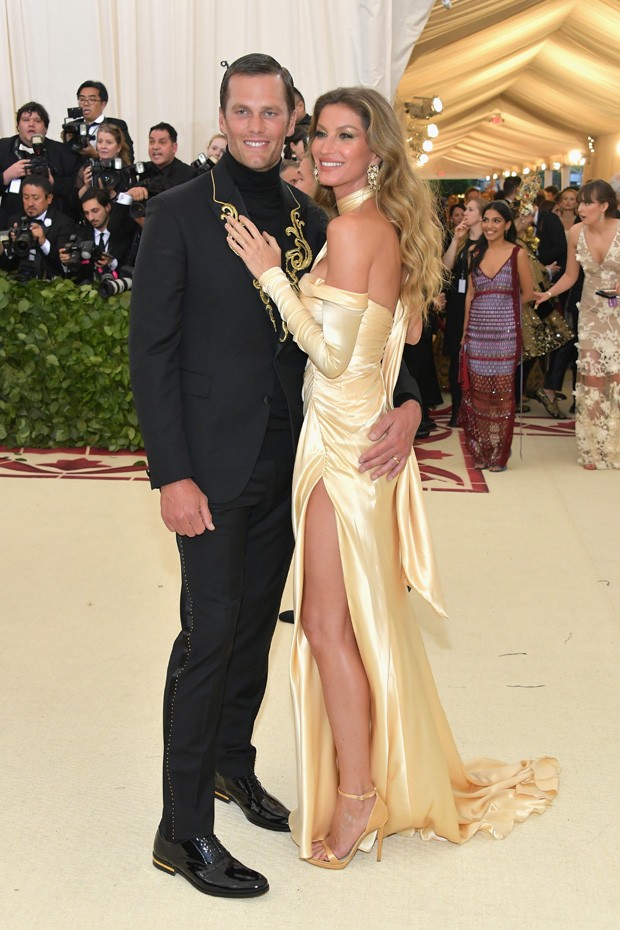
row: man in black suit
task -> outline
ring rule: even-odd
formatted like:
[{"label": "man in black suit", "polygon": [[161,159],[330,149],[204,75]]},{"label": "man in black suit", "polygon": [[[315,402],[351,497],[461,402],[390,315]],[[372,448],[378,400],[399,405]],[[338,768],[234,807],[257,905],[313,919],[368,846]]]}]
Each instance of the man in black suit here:
[{"label": "man in black suit", "polygon": [[541,264],[546,267],[552,279],[561,276],[565,271],[567,255],[567,241],[564,227],[559,217],[550,210],[541,210],[539,206],[534,215],[535,233],[539,241],[536,254]]},{"label": "man in black suit", "polygon": [[92,158],[97,158],[96,143],[98,128],[104,121],[117,125],[122,131],[129,149],[130,156],[133,163],[134,155],[133,141],[129,133],[127,123],[120,118],[103,115],[109,99],[107,89],[102,82],[89,80],[82,83],[77,91],[77,102],[83,113],[87,128],[86,146],[82,150],[80,154],[85,157]]},{"label": "man in black suit", "polygon": [[21,278],[50,278],[63,273],[60,257],[60,251],[74,230],[74,221],[54,208],[52,204],[53,199],[52,186],[47,177],[33,175],[25,179],[21,185],[23,211],[9,219],[10,227],[21,227],[22,217],[26,218],[30,236],[30,243],[22,240],[6,248],[0,243],[0,267],[4,270],[17,270]]},{"label": "man in black suit", "polygon": [[150,162],[147,163],[147,182],[145,186],[137,185],[131,188],[126,192],[136,201],[146,201],[154,185],[158,193],[163,190],[172,188],[196,177],[196,171],[189,165],[183,162],[176,157],[178,146],[176,129],[168,123],[160,122],[149,129],[148,149]]},{"label": "man in black suit", "polygon": [[[95,260],[85,260],[77,266],[70,265],[70,256],[66,249],[60,249],[60,257],[65,273],[78,283],[96,280],[104,271],[115,272],[125,264],[132,245],[135,225],[128,216],[126,231],[115,229],[110,225],[113,206],[107,191],[99,188],[91,188],[82,195],[80,202],[85,222],[76,229],[77,240],[83,242],[92,242],[97,249],[97,256]],[[118,209],[126,213],[126,207]]]},{"label": "man in black suit", "polygon": [[[48,177],[53,187],[55,209],[68,213],[77,172],[82,163],[81,157],[60,142],[46,138],[49,122],[49,116],[46,110],[39,102],[31,101],[19,107],[16,116],[17,135],[0,139],[0,172],[2,176],[2,188],[0,214],[0,227],[4,227],[9,216],[18,213],[22,208],[21,186],[25,177],[30,175],[34,166],[37,174]],[[43,137],[43,158],[47,163],[47,171],[41,163],[36,165],[32,139],[37,136]]]},{"label": "man in black suit", "polygon": [[[233,859],[214,836],[214,796],[237,803],[251,823],[273,830],[288,831],[288,810],[262,787],[254,772],[253,726],[265,690],[269,649],[293,547],[290,513],[291,477],[296,443],[303,419],[301,392],[306,358],[280,324],[278,314],[226,241],[226,216],[247,215],[276,238],[282,249],[284,268],[294,286],[309,267],[325,240],[326,217],[317,205],[278,178],[283,141],[295,123],[292,76],[268,55],[252,54],[235,61],[225,72],[220,93],[220,125],[229,147],[212,171],[154,198],[148,210],[133,280],[130,352],[133,390],[148,457],[151,485],[159,489],[163,522],[176,533],[182,571],[181,632],[172,648],[164,701],[164,810],[152,853],[155,866],[172,875],[178,871],[204,893],[234,897],[260,895],[268,889],[267,879]],[[411,400],[384,416],[375,429],[377,441],[368,457],[371,469],[382,476],[409,453],[420,416],[419,405]]]}]

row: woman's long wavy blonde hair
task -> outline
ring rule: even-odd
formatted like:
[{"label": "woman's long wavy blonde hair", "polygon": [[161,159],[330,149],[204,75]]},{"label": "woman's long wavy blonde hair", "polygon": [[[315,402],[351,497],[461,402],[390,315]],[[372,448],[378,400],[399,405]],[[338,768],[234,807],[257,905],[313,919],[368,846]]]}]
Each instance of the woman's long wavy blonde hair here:
[{"label": "woman's long wavy blonde hair", "polygon": [[[361,87],[336,88],[320,96],[316,102],[310,130],[311,142],[324,106],[336,104],[345,105],[358,114],[366,130],[367,145],[381,160],[376,198],[378,207],[399,232],[401,259],[405,273],[400,295],[408,318],[426,317],[429,305],[442,289],[443,282],[442,257],[442,233],[434,197],[428,183],[418,177],[408,157],[402,132],[393,110],[383,96],[373,89]],[[320,187],[315,198],[332,216],[336,211],[336,198],[331,188]]]}]

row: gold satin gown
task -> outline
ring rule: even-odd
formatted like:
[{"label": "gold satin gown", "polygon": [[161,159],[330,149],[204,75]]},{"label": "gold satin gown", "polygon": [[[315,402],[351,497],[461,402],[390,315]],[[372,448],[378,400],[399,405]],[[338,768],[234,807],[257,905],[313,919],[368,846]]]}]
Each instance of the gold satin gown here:
[{"label": "gold satin gown", "polygon": [[[335,509],[341,558],[351,620],[371,692],[371,767],[373,782],[390,810],[385,832],[441,838],[460,844],[480,830],[502,839],[532,812],[542,812],[557,794],[558,766],[553,758],[509,764],[483,758],[467,765],[462,762],[443,711],[407,589],[407,583],[425,597],[440,615],[445,616],[436,572],[416,458],[411,453],[405,471],[394,481],[376,480],[358,471],[358,457],[368,449],[370,428],[388,408],[398,374],[406,330],[402,305],[392,312],[361,295],[334,289],[309,272],[301,279],[301,299],[293,292],[283,271],[271,268],[258,281],[277,305],[296,341],[309,356],[304,385],[305,419],[297,454],[293,483],[295,625],[291,661],[291,677],[296,731],[299,805],[289,821],[302,858],[311,858],[313,841],[328,834],[336,800],[338,781],[337,760],[317,667],[299,620],[304,580],[304,529],[307,500],[321,478]],[[325,247],[314,264],[326,255]]]}]

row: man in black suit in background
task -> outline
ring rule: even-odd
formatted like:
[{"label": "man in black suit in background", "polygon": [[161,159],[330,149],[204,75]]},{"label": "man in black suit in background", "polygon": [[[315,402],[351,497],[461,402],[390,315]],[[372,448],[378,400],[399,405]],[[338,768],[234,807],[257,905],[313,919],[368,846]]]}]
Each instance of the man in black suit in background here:
[{"label": "man in black suit in background", "polygon": [[[317,205],[278,178],[283,141],[294,125],[293,83],[290,74],[268,55],[252,54],[235,61],[225,72],[220,93],[220,128],[228,138],[228,149],[211,172],[156,196],[149,205],[133,280],[130,351],[133,390],[148,458],[151,485],[160,489],[162,519],[177,536],[182,572],[181,631],[172,648],[164,700],[164,807],[152,854],[155,866],[172,875],[178,871],[202,892],[227,897],[252,897],[268,890],[267,880],[232,857],[214,835],[214,796],[237,803],[251,823],[273,830],[288,831],[288,810],[262,787],[254,772],[253,726],[265,690],[269,649],[293,548],[290,509],[291,480],[295,448],[303,417],[301,390],[306,358],[280,324],[278,314],[226,242],[226,216],[246,215],[276,238],[282,249],[284,269],[293,284],[307,271],[325,240],[326,217]],[[420,416],[418,403],[410,401],[385,415],[373,431],[377,441],[368,457],[371,468],[383,476],[394,464],[392,457],[407,459]]]},{"label": "man in black suit in background", "polygon": [[539,207],[534,215],[535,233],[539,241],[536,254],[541,264],[546,267],[552,280],[561,276],[565,271],[567,256],[567,239],[563,224],[558,216],[550,210],[543,210]]},{"label": "man in black suit in background", "polygon": [[83,262],[76,267],[69,267],[69,254],[66,249],[60,249],[60,257],[66,274],[78,283],[96,280],[104,271],[115,272],[124,265],[131,248],[135,231],[133,222],[129,220],[126,229],[119,231],[109,227],[113,207],[108,192],[99,188],[91,188],[81,196],[80,203],[85,221],[76,228],[76,235],[80,242],[92,242],[97,249],[97,256],[95,260]]},{"label": "man in black suit in background", "polygon": [[60,251],[74,230],[74,221],[56,209],[53,203],[52,185],[47,177],[34,175],[24,179],[21,185],[22,211],[9,218],[10,227],[21,226],[23,217],[26,221],[26,227],[30,233],[31,243],[23,242],[23,254],[15,250],[19,243],[7,244],[6,249],[0,242],[0,268],[9,271],[17,270],[21,279],[37,278],[41,279],[62,275],[63,271],[60,257]]},{"label": "man in black suit in background", "polygon": [[122,131],[129,149],[130,158],[133,163],[134,155],[133,141],[129,133],[127,122],[117,117],[111,117],[104,113],[109,98],[106,86],[102,82],[89,80],[83,82],[77,90],[77,99],[78,105],[82,110],[87,129],[86,146],[79,152],[82,156],[90,158],[98,158],[96,147],[96,141],[99,126],[105,121],[118,126]]}]

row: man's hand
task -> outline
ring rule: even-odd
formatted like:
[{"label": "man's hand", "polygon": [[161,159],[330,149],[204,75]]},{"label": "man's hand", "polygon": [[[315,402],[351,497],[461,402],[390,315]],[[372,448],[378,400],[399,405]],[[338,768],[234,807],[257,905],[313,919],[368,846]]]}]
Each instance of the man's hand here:
[{"label": "man's hand", "polygon": [[133,201],[143,201],[148,199],[148,191],[145,187],[139,186],[129,188],[126,192],[127,195],[132,197]]},{"label": "man's hand", "polygon": [[3,180],[5,185],[7,186],[15,179],[23,177],[27,174],[30,164],[30,159],[21,159],[8,167],[3,174]]},{"label": "man's hand", "polygon": [[99,157],[97,151],[95,147],[89,143],[84,147],[80,151],[80,155],[89,158],[97,159]]},{"label": "man's hand", "polygon": [[103,251],[100,256],[95,263],[95,267],[100,271],[101,271],[108,266],[114,261],[114,257],[109,253]]},{"label": "man's hand", "polygon": [[32,235],[36,242],[39,247],[43,245],[46,241],[46,238],[44,230],[40,223],[33,223],[30,228]]},{"label": "man's hand", "polygon": [[360,472],[371,471],[371,479],[376,480],[385,474],[390,481],[404,470],[407,458],[411,453],[414,439],[422,417],[422,411],[419,403],[413,399],[406,402],[398,408],[389,411],[381,417],[370,432],[369,437],[375,444],[359,458]]},{"label": "man's hand", "polygon": [[169,530],[180,535],[192,537],[204,533],[205,529],[214,530],[214,526],[206,497],[192,479],[187,478],[162,486],[160,503],[162,519]]}]

